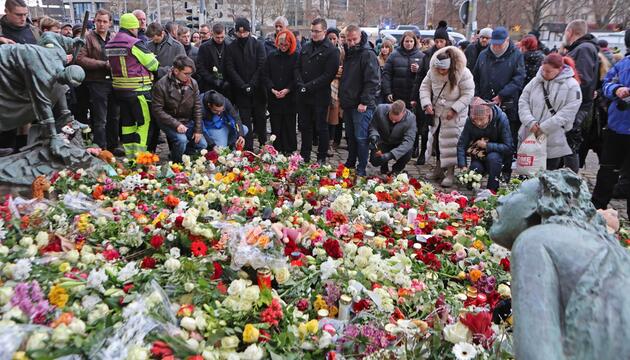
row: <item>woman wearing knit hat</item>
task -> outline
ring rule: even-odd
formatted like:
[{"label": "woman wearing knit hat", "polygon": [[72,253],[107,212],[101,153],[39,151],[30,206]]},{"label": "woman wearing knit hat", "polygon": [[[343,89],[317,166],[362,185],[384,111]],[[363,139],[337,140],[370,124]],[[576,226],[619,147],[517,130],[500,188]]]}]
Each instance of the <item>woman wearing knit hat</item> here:
[{"label": "woman wearing knit hat", "polygon": [[294,70],[297,59],[296,51],[297,45],[296,38],[290,30],[282,30],[275,36],[275,44],[276,50],[269,55],[263,68],[262,83],[267,93],[268,103],[272,133],[276,136],[274,147],[280,152],[287,155],[297,150],[296,125],[296,110],[294,93],[296,85]]},{"label": "woman wearing knit hat", "polygon": [[420,90],[420,104],[425,114],[434,118],[429,145],[425,154],[420,154],[420,157],[429,158],[434,148],[437,160],[433,173],[428,178],[434,180],[444,178],[441,184],[444,188],[452,186],[454,179],[454,169],[457,164],[457,143],[466,121],[468,107],[474,97],[474,81],[471,73],[466,67],[466,58],[462,51],[455,47],[451,46],[438,50],[431,59],[431,69],[423,81]]}]

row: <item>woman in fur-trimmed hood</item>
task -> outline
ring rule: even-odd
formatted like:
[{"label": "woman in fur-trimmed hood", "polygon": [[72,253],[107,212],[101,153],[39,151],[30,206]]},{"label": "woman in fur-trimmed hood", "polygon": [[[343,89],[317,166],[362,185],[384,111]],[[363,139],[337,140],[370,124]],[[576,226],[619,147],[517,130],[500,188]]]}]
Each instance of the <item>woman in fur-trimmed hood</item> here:
[{"label": "woman in fur-trimmed hood", "polygon": [[448,187],[452,186],[454,178],[454,168],[457,164],[457,142],[466,122],[468,108],[474,96],[474,81],[471,73],[466,66],[467,61],[463,51],[453,46],[448,46],[435,52],[430,61],[430,69],[421,86],[419,91],[421,107],[427,115],[433,115],[433,124],[425,158],[429,158],[434,147],[436,151],[437,163],[433,174],[428,177],[432,179],[444,178],[441,186]]}]

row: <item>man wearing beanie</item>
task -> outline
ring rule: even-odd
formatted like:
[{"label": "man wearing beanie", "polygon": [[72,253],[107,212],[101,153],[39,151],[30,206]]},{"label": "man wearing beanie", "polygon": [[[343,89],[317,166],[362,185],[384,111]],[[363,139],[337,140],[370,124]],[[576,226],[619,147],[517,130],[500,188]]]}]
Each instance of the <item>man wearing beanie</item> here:
[{"label": "man wearing beanie", "polygon": [[481,52],[486,49],[490,41],[492,34],[492,28],[484,28],[480,30],[478,40],[466,48],[465,53],[467,60],[467,68],[472,72],[476,63],[478,57]]},{"label": "man wearing beanie", "polygon": [[417,158],[417,165],[424,165],[425,157],[418,154],[425,154],[427,145],[429,128],[430,122],[433,118],[428,117],[420,107],[415,105],[419,104],[419,89],[422,82],[426,76],[430,68],[430,62],[434,53],[438,50],[451,45],[447,29],[447,23],[442,19],[434,33],[434,47],[424,51],[424,56],[420,67],[416,74],[414,81],[414,85],[412,89],[411,100],[412,107],[416,108],[417,133],[415,138],[412,156]]},{"label": "man wearing beanie", "polygon": [[[611,100],[608,110],[608,124],[603,135],[603,147],[597,179],[592,198],[595,207],[606,210],[611,197],[624,198],[630,203],[630,153],[630,27],[625,32],[625,43],[627,51],[626,56],[612,67],[604,78],[602,88],[603,96]],[[630,213],[630,206],[627,211]]]},{"label": "man wearing beanie", "polygon": [[[486,101],[490,101],[499,106],[506,114],[509,120],[514,145],[518,143],[517,137],[520,124],[518,113],[518,101],[524,85],[526,74],[523,55],[510,40],[508,30],[504,27],[498,27],[493,30],[488,48],[480,53],[473,70],[473,75],[475,82],[475,95]],[[511,174],[511,162],[506,157],[504,162],[503,177],[507,180]]]},{"label": "man wearing beanie", "polygon": [[245,140],[245,150],[253,150],[253,132],[257,134],[260,146],[264,145],[266,141],[265,94],[264,88],[259,85],[259,80],[265,60],[265,50],[263,44],[251,36],[250,22],[246,18],[240,17],[235,20],[234,32],[237,40],[227,45],[225,64],[228,80],[231,85],[235,104],[239,110],[242,122],[248,129],[252,129],[252,122],[254,131],[247,133]]},{"label": "man wearing beanie", "polygon": [[114,94],[120,106],[121,142],[127,156],[134,157],[137,152],[146,151],[150,132],[155,125],[152,124],[149,110],[150,96],[153,78],[153,72],[157,71],[159,63],[155,56],[138,37],[139,21],[133,14],[127,13],[120,16],[120,31],[105,46],[105,50],[111,69]]}]

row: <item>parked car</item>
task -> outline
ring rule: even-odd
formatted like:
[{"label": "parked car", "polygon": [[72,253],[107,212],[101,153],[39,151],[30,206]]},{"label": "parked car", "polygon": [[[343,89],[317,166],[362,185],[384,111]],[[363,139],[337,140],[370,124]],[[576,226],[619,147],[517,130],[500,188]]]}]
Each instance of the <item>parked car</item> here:
[{"label": "parked car", "polygon": [[[395,29],[397,30],[382,30],[380,33],[381,38],[384,38],[386,34],[395,38],[398,43],[401,39],[405,31],[414,31],[410,29],[404,30]],[[465,40],[465,36],[459,32],[449,31],[449,36],[453,38],[454,42],[453,46],[457,44],[461,41]],[[426,38],[433,38],[434,30],[417,30],[419,31],[415,34],[423,39]]]}]

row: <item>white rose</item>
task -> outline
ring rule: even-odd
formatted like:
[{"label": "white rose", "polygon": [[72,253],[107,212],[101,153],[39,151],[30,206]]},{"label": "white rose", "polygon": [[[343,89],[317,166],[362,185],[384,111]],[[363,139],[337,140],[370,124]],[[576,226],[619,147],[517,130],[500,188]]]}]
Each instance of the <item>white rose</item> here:
[{"label": "white rose", "polygon": [[447,325],[443,330],[444,339],[454,344],[462,342],[472,342],[472,333],[468,327],[458,321],[456,324]]},{"label": "white rose", "polygon": [[0,256],[7,256],[9,251],[9,248],[7,246],[1,245],[0,246]]},{"label": "white rose", "polygon": [[251,285],[252,282],[248,280],[239,279],[232,281],[232,282],[228,288],[228,294],[231,295],[238,295],[242,292],[244,291],[247,286]]},{"label": "white rose", "polygon": [[256,345],[258,344],[253,344],[249,346],[248,346],[245,351],[241,354],[240,353],[240,358],[243,360],[260,360],[264,357],[264,352],[261,348]]},{"label": "white rose", "polygon": [[320,337],[318,347],[319,345],[319,349],[324,349],[329,347],[332,343],[332,335],[328,332],[323,332],[322,336]]},{"label": "white rose", "polygon": [[182,318],[180,323],[181,327],[189,331],[193,331],[196,330],[196,320],[190,317],[185,317],[183,318]]},{"label": "white rose", "polygon": [[190,339],[186,340],[187,347],[192,350],[195,351],[199,348],[199,343],[196,339],[192,338],[188,338]]},{"label": "white rose", "polygon": [[52,336],[52,340],[56,347],[64,347],[70,339],[71,334],[72,336],[72,332],[65,324],[61,324],[53,330]]},{"label": "white rose", "polygon": [[175,258],[169,258],[169,259],[165,261],[164,265],[167,270],[167,271],[172,272],[178,271],[181,266],[181,265],[180,261]]},{"label": "white rose", "polygon": [[94,308],[88,315],[88,324],[92,324],[104,317],[109,313],[109,309],[107,305],[104,303],[98,303]]},{"label": "white rose", "polygon": [[37,254],[38,250],[37,246],[35,245],[31,245],[26,249],[25,254],[25,256],[29,258],[32,257],[33,257]]},{"label": "white rose", "polygon": [[[172,257],[176,259],[180,257],[180,249],[176,247],[174,247],[170,249],[169,252]],[[167,238],[169,241],[173,241],[175,239],[173,234],[169,234],[167,237]]]},{"label": "white rose", "polygon": [[228,337],[223,337],[221,340],[221,346],[222,350],[235,350],[238,345],[240,341],[238,337],[234,336],[226,336]]},{"label": "white rose", "polygon": [[283,268],[274,269],[274,274],[276,282],[281,285],[287,282],[290,278],[290,272],[288,268],[286,267],[281,267]]},{"label": "white rose", "polygon": [[71,250],[65,254],[65,257],[67,261],[73,264],[77,263],[77,262],[79,259],[80,254],[79,253],[77,250]]},{"label": "white rose", "polygon": [[80,319],[78,318],[74,318],[69,325],[69,327],[74,333],[82,335],[85,335],[86,326],[84,322]]},{"label": "white rose", "polygon": [[12,307],[11,309],[2,315],[3,320],[9,320],[24,321],[27,319],[26,315],[20,308],[16,307]]},{"label": "white rose", "polygon": [[197,329],[198,329],[201,331],[205,330],[207,326],[207,322],[205,318],[201,316],[197,316],[195,319]]},{"label": "white rose", "polygon": [[372,248],[365,246],[363,246],[359,248],[357,252],[358,254],[358,256],[363,257],[369,258],[373,253],[373,252]]},{"label": "white rose", "polygon": [[190,292],[195,289],[195,284],[189,282],[184,284],[184,288],[186,292]]},{"label": "white rose", "polygon": [[49,236],[47,232],[41,231],[37,234],[36,239],[36,241],[39,248],[44,247],[48,245],[49,240]]},{"label": "white rose", "polygon": [[354,257],[358,249],[357,245],[351,242],[347,243],[346,243],[344,247],[344,255],[347,257]]},{"label": "white rose", "polygon": [[93,254],[89,252],[82,251],[81,260],[84,264],[93,264],[96,259],[96,255]]},{"label": "white rose", "polygon": [[141,346],[135,345],[129,349],[126,359],[129,360],[145,360],[149,359],[149,351]]},{"label": "white rose", "polygon": [[32,334],[29,338],[26,345],[26,350],[29,351],[34,351],[44,349],[46,346],[46,341],[48,341],[49,337],[48,333],[44,332],[41,332],[37,331]]},{"label": "white rose", "polygon": [[250,286],[243,290],[241,294],[241,299],[247,302],[252,303],[256,302],[259,298],[260,294],[260,290],[258,286],[254,285],[255,286]]},{"label": "white rose", "polygon": [[24,248],[28,247],[33,244],[33,238],[29,236],[28,236],[21,238],[19,242],[20,246],[24,247]]},{"label": "white rose", "polygon": [[0,288],[0,306],[6,305],[10,300],[13,294],[13,289],[10,287],[5,287],[7,286]]}]

